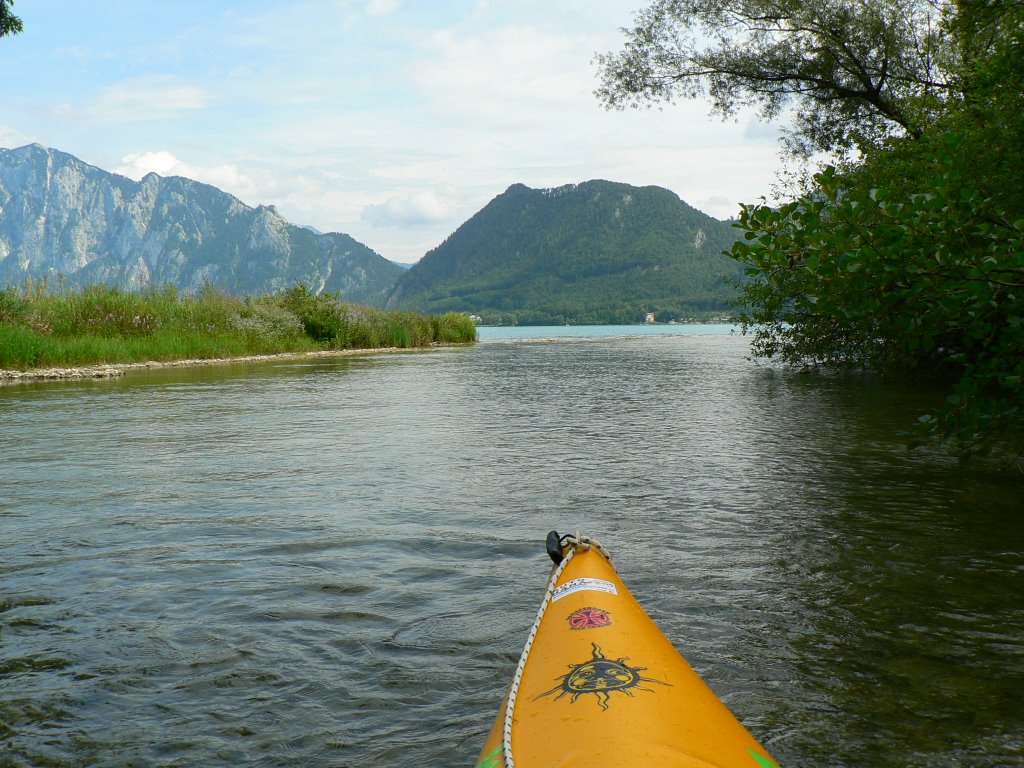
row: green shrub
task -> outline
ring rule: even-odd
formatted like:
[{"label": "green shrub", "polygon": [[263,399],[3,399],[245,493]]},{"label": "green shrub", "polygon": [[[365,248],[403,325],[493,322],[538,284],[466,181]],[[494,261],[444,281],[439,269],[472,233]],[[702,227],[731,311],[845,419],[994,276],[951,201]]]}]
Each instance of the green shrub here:
[{"label": "green shrub", "polygon": [[305,284],[299,283],[282,295],[282,306],[297,316],[308,336],[318,342],[337,343],[346,337],[346,311],[344,306],[337,301],[337,294],[328,293],[313,295]]},{"label": "green shrub", "polygon": [[432,340],[439,343],[466,343],[476,341],[477,336],[476,327],[473,321],[468,315],[458,312],[449,312],[442,315],[434,315],[429,318],[432,334]]},{"label": "green shrub", "polygon": [[274,301],[263,298],[254,300],[247,298],[237,314],[232,319],[233,328],[252,339],[262,339],[272,342],[293,342],[303,337],[305,333],[304,325],[292,311]]}]

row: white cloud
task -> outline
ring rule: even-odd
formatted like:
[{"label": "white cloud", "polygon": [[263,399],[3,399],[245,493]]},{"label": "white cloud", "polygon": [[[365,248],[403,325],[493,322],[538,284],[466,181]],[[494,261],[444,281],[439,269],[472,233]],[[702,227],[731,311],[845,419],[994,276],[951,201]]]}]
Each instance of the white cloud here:
[{"label": "white cloud", "polygon": [[12,127],[0,124],[0,147],[11,148],[22,146],[31,143],[33,139]]},{"label": "white cloud", "polygon": [[105,60],[111,60],[116,58],[115,54],[111,51],[107,50],[97,51],[89,47],[81,45],[72,45],[59,48],[54,51],[54,57],[58,59],[67,59],[79,66]]},{"label": "white cloud", "polygon": [[172,153],[165,151],[157,151],[153,152],[135,153],[125,155],[122,159],[122,165],[114,170],[118,173],[137,180],[151,172],[164,176],[175,175],[188,175],[181,170],[186,167]]},{"label": "white cloud", "polygon": [[206,89],[182,81],[174,76],[154,75],[128,80],[103,88],[98,99],[87,109],[90,115],[103,121],[120,122],[163,120],[176,116],[181,113],[204,109],[211,99]]},{"label": "white cloud", "polygon": [[383,203],[367,205],[362,212],[362,219],[376,227],[412,227],[437,224],[450,219],[453,214],[452,205],[432,191],[421,191],[414,193],[390,198]]},{"label": "white cloud", "polygon": [[713,195],[705,199],[693,201],[688,201],[690,205],[716,218],[723,219],[727,219],[738,214],[739,208],[738,202],[723,195]]},{"label": "white cloud", "polygon": [[452,30],[434,32],[424,43],[426,57],[415,65],[413,77],[421,92],[431,100],[436,110],[455,119],[473,124],[500,122],[504,126],[523,126],[550,119],[552,112],[557,110],[560,121],[583,106],[590,111],[597,108],[590,94],[593,86],[589,66],[591,47],[586,40],[550,33],[534,27],[519,25],[481,31],[474,35]]},{"label": "white cloud", "polygon": [[238,167],[232,164],[226,164],[211,166],[201,166],[184,162],[166,150],[144,152],[128,154],[122,157],[120,166],[114,168],[115,172],[133,179],[138,180],[151,172],[164,176],[181,176],[206,183],[237,196],[250,198],[268,190],[240,171]]},{"label": "white cloud", "polygon": [[398,11],[400,7],[400,0],[370,0],[367,7],[367,13],[374,16],[389,15]]},{"label": "white cloud", "polygon": [[49,117],[56,121],[65,123],[75,121],[81,121],[81,113],[70,102],[60,102],[52,105],[47,111]]}]

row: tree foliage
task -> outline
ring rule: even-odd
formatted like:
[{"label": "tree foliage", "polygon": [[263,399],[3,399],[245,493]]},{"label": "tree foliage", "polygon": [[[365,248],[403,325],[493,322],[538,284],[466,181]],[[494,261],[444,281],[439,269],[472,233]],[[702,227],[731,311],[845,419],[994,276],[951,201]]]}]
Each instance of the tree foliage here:
[{"label": "tree foliage", "polygon": [[[863,367],[951,381],[944,407],[921,417],[921,425],[968,455],[1005,441],[1024,452],[1024,187],[1019,183],[1024,153],[1024,4],[1018,0],[965,0],[954,6],[941,5],[941,23],[922,38],[921,15],[904,14],[904,29],[890,32],[896,40],[935,40],[934,44],[906,47],[900,68],[918,74],[901,79],[907,90],[890,90],[896,110],[866,112],[864,96],[832,89],[832,103],[817,107],[821,92],[800,90],[789,95],[808,104],[809,113],[838,126],[819,135],[808,132],[806,118],[795,129],[819,149],[858,148],[859,154],[819,173],[806,193],[780,206],[744,205],[738,225],[745,235],[730,253],[750,266],[741,319],[753,333],[754,354],[805,366]],[[764,76],[775,73],[774,59],[756,46],[745,49]],[[924,6],[871,0],[863,5],[868,15]],[[724,95],[754,93],[745,74],[733,74]],[[859,23],[852,17],[841,39],[859,40]],[[817,66],[823,48],[807,48],[805,67]],[[814,0],[814,6],[832,11],[848,7],[842,2]],[[677,10],[694,3],[656,2],[653,8]],[[853,142],[816,140],[845,135]],[[901,130],[883,130],[886,121]],[[915,116],[904,122],[892,115]]]},{"label": "tree foliage", "polygon": [[940,373],[953,370],[959,375],[943,410],[921,420],[968,453],[983,444],[982,439],[1012,430],[1021,423],[1024,370],[1024,222],[969,185],[956,169],[954,144],[937,160],[936,177],[922,181],[923,191],[904,197],[828,169],[817,177],[818,192],[774,209],[764,206],[745,207],[740,222],[749,239],[736,244],[731,252],[761,278],[747,287],[744,323],[755,328],[754,353],[792,363]]},{"label": "tree foliage", "polygon": [[761,278],[747,287],[745,321],[755,329],[754,352],[792,362],[867,367],[889,371],[952,372],[955,382],[942,409],[921,419],[923,425],[954,444],[966,455],[1004,439],[1021,447],[1024,406],[1024,191],[1018,178],[1024,163],[1024,96],[1019,85],[1024,74],[1024,4],[991,2],[974,5],[948,21],[961,50],[956,93],[919,138],[895,142],[867,153],[861,162],[817,175],[815,190],[781,207],[753,206],[744,208],[740,222],[746,237],[731,252]]},{"label": "tree foliage", "polygon": [[0,0],[0,37],[20,33],[23,28],[20,18],[14,16],[12,10],[13,0]]},{"label": "tree foliage", "polygon": [[657,0],[637,14],[622,51],[597,56],[602,80],[596,95],[608,106],[616,108],[654,104],[680,98],[709,98],[713,112],[728,117],[747,105],[757,107],[763,119],[774,119],[788,107],[794,107],[787,143],[790,150],[803,156],[816,151],[841,152],[873,145],[892,135],[919,135],[952,88],[946,73],[952,53],[939,20],[946,11],[945,2],[924,0]]}]

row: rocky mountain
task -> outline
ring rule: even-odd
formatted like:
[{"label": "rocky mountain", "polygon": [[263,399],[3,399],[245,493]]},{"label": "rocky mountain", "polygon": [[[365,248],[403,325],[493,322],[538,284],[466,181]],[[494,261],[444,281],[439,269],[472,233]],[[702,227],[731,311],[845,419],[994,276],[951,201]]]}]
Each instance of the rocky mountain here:
[{"label": "rocky mountain", "polygon": [[459,310],[481,315],[485,322],[548,323],[607,323],[643,321],[649,312],[659,321],[680,320],[724,311],[738,290],[727,278],[743,279],[743,266],[722,254],[738,237],[732,225],[698,212],[667,189],[596,180],[552,189],[532,189],[518,183],[508,188],[399,278],[387,302],[392,307],[432,311]]},{"label": "rocky mountain", "polygon": [[22,283],[27,277],[62,276],[71,284],[103,282],[134,288],[151,285],[174,284],[185,289],[196,289],[208,284],[236,295],[279,291],[301,280],[316,292],[329,291],[355,302],[381,304],[396,279],[404,270],[345,234],[320,232],[290,224],[271,205],[253,208],[217,188],[181,177],[163,177],[150,173],[139,182],[95,168],[65,153],[35,145],[0,151],[0,285]]}]

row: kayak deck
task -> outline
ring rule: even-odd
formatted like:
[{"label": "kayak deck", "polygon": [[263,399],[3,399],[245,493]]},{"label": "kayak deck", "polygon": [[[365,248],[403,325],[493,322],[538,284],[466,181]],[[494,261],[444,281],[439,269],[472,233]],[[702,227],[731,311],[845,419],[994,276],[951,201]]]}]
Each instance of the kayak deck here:
[{"label": "kayak deck", "polygon": [[603,549],[586,537],[562,537],[564,561],[555,570],[515,679],[475,765],[479,768],[512,768],[677,766],[681,768],[778,768],[766,750],[753,738],[669,642],[625,586]]}]

